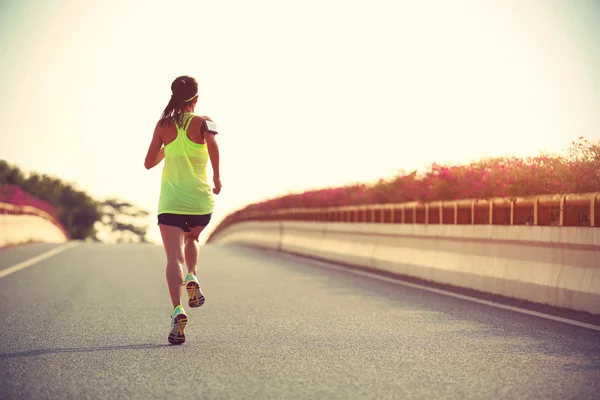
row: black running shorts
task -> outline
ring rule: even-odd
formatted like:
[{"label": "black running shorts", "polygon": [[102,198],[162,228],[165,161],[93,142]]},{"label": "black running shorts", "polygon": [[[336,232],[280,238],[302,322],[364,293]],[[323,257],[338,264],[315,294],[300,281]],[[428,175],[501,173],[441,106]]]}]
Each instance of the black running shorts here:
[{"label": "black running shorts", "polygon": [[190,232],[192,228],[199,226],[207,226],[211,219],[212,214],[198,215],[192,215],[176,214],[164,213],[158,215],[158,225],[164,225],[173,226],[181,228],[185,232]]}]

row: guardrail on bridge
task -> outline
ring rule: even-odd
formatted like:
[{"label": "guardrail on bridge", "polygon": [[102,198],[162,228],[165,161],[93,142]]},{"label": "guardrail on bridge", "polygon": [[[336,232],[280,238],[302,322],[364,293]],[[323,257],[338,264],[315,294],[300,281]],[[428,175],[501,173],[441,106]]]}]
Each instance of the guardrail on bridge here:
[{"label": "guardrail on bridge", "polygon": [[249,221],[289,220],[294,221],[390,223],[410,224],[499,225],[558,226],[579,226],[600,227],[600,192],[587,193],[542,195],[525,197],[481,199],[467,199],[444,201],[395,203],[313,208],[292,208],[263,211],[240,211],[232,213],[217,226],[211,236],[234,223]]},{"label": "guardrail on bridge", "polygon": [[0,188],[0,247],[32,241],[64,242],[70,240],[68,233],[57,218],[55,208],[51,205],[36,198],[23,191],[20,187],[13,185],[2,185]]}]

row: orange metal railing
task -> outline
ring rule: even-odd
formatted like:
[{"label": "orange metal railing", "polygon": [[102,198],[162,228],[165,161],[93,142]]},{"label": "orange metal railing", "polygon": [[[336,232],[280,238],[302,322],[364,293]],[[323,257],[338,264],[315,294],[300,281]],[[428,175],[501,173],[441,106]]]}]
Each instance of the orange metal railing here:
[{"label": "orange metal railing", "polygon": [[577,226],[600,227],[600,192],[589,193],[544,195],[514,198],[468,199],[448,201],[412,202],[393,204],[380,204],[317,208],[294,208],[265,211],[238,211],[225,218],[213,232],[211,236],[232,224],[245,221],[258,221],[279,220],[358,223],[356,222],[406,224],[466,224],[556,226]]},{"label": "orange metal railing", "polygon": [[45,211],[32,206],[26,205],[16,205],[4,202],[0,202],[0,214],[15,215],[32,215],[36,216],[41,217],[51,222],[61,230],[67,239],[71,238],[68,233],[59,221],[52,215]]}]

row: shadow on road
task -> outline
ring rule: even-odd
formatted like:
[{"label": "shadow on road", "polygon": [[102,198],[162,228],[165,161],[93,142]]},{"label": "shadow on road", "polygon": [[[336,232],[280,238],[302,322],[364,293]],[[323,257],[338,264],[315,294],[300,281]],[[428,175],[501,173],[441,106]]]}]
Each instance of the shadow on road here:
[{"label": "shadow on road", "polygon": [[104,346],[84,348],[68,348],[46,349],[41,349],[25,351],[13,353],[0,353],[0,360],[14,358],[20,358],[33,357],[48,354],[66,353],[89,352],[114,351],[129,350],[135,350],[152,349],[173,346],[169,344],[130,344],[132,345],[108,346]]}]

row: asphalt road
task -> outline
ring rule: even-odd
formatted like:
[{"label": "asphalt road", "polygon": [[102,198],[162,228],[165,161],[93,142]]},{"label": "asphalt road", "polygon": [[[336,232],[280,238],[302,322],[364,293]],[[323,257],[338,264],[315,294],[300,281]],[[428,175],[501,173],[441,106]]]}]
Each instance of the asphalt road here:
[{"label": "asphalt road", "polygon": [[[164,273],[165,257],[161,246],[81,244],[0,279],[0,399],[352,399],[598,399],[600,395],[600,332],[466,301],[276,256],[254,250],[210,245],[201,249],[199,277],[208,301],[201,309],[186,309],[190,320],[186,331],[187,343],[174,347],[167,343],[171,308]],[[53,245],[31,245],[0,250],[0,270],[49,249]]]}]

